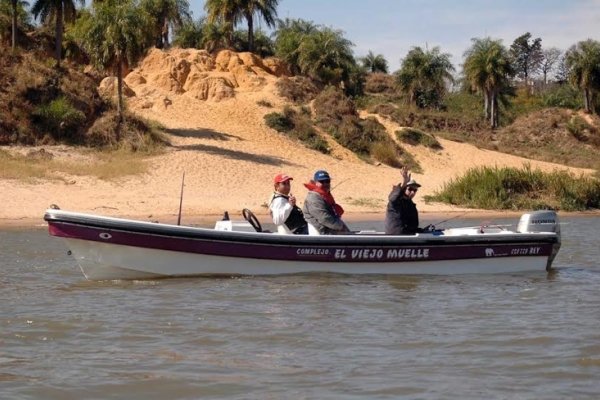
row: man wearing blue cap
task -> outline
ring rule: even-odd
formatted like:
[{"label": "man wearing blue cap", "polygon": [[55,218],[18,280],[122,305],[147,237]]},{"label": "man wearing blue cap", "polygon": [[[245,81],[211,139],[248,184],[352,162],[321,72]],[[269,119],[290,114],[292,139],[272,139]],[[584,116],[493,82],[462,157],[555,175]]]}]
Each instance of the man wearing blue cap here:
[{"label": "man wearing blue cap", "polygon": [[331,178],[327,171],[323,170],[317,170],[314,175],[313,180],[305,185],[309,192],[304,203],[303,211],[305,219],[308,223],[308,230],[310,235],[331,234],[341,234],[350,232],[346,224],[342,221],[341,217],[344,211],[342,207],[336,204],[331,192]]}]

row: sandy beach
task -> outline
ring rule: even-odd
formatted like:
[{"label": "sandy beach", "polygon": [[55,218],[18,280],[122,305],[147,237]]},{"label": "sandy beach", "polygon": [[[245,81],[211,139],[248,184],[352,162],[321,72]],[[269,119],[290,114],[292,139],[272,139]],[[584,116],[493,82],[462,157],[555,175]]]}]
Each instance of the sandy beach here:
[{"label": "sandy beach", "polygon": [[[263,115],[280,109],[287,103],[276,94],[276,76],[263,73],[258,85],[251,82],[244,85],[238,76],[233,98],[199,100],[188,92],[177,94],[160,84],[160,70],[154,72],[143,65],[132,72],[126,81],[136,95],[127,100],[129,108],[139,115],[158,122],[167,128],[171,146],[162,154],[151,158],[147,173],[112,181],[106,181],[84,176],[67,177],[60,181],[41,181],[33,183],[0,179],[0,226],[33,226],[42,224],[43,211],[53,203],[67,210],[172,223],[177,220],[182,174],[186,172],[182,214],[185,221],[213,220],[225,211],[238,218],[243,208],[249,208],[262,218],[268,218],[266,204],[271,193],[273,176],[282,171],[293,176],[292,192],[302,201],[307,191],[301,183],[308,182],[316,169],[326,169],[331,174],[334,197],[346,209],[346,218],[382,218],[390,190],[400,179],[400,171],[383,165],[369,164],[332,141],[332,155],[326,155],[311,150],[266,126]],[[444,149],[437,151],[402,144],[422,166],[423,174],[413,174],[414,178],[423,185],[416,198],[420,212],[445,214],[482,211],[466,210],[443,204],[426,204],[422,199],[471,168],[485,165],[521,167],[527,164],[545,171],[567,169],[577,174],[593,171],[531,160],[477,148],[471,145],[439,139]],[[70,157],[69,152],[60,147],[44,146],[57,159]],[[392,122],[378,117],[390,134],[401,128]],[[271,103],[272,107],[259,106],[258,101]],[[4,148],[10,151],[19,151],[14,148]]]}]

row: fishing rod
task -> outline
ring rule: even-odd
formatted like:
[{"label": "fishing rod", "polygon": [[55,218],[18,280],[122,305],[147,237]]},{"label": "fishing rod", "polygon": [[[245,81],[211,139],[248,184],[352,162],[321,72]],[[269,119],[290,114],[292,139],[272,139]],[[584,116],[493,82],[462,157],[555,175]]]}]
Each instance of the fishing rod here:
[{"label": "fishing rod", "polygon": [[184,189],[185,171],[183,171],[183,173],[181,185],[180,198],[179,211],[178,216],[177,225],[180,225],[181,220],[182,208],[183,193]]},{"label": "fishing rod", "polygon": [[341,181],[336,185],[331,188],[330,191],[332,191],[343,183],[353,178],[347,178]]},{"label": "fishing rod", "polygon": [[462,213],[449,218],[433,224],[429,224],[435,227],[446,222],[450,221],[463,216],[468,213],[466,212],[464,212]]}]

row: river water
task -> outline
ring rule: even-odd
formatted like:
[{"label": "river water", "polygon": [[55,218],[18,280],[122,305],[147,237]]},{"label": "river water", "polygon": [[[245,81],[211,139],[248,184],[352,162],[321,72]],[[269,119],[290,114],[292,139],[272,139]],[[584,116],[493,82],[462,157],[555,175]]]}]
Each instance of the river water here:
[{"label": "river water", "polygon": [[[568,217],[562,219],[563,245],[555,262],[556,271],[512,275],[433,277],[337,276],[319,275],[220,279],[208,278],[126,282],[86,282],[61,240],[49,237],[45,230],[0,230],[0,398],[5,399],[389,399],[598,399],[600,393],[600,217]],[[382,229],[381,222],[362,223],[362,229]],[[480,221],[453,221],[453,225],[471,225]]]}]

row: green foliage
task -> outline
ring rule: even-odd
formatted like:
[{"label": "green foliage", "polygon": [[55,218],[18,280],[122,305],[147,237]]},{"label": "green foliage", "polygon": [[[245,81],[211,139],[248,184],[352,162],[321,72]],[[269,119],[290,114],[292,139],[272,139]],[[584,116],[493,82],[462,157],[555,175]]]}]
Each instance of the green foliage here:
[{"label": "green foliage", "polygon": [[465,83],[471,89],[483,94],[484,100],[484,113],[486,117],[490,122],[490,127],[495,128],[499,126],[499,104],[512,94],[511,85],[511,80],[515,73],[511,60],[507,50],[502,44],[501,40],[493,40],[488,37],[483,39],[476,38],[472,39],[473,44],[464,54],[463,72],[465,79]]},{"label": "green foliage", "polygon": [[440,109],[443,105],[443,99],[446,92],[447,83],[454,81],[452,73],[455,69],[450,60],[451,55],[447,53],[441,53],[439,47],[435,47],[431,50],[424,50],[419,47],[413,47],[408,53],[402,62],[401,68],[396,74],[396,80],[400,88],[409,98],[409,103],[414,104],[420,108],[433,108]]},{"label": "green foliage", "polygon": [[363,68],[372,73],[381,73],[388,74],[388,63],[382,54],[375,55],[370,49],[367,56],[360,58],[361,63]]},{"label": "green foliage", "polygon": [[381,73],[371,73],[366,76],[365,85],[365,92],[369,93],[378,94],[387,94],[385,95],[395,96],[397,90],[395,82],[393,76],[387,74]]},{"label": "green foliage", "polygon": [[555,171],[551,173],[545,173],[539,170],[533,170],[528,166],[524,169],[489,167],[482,167],[469,170],[465,175],[444,185],[443,189],[432,196],[427,196],[425,201],[439,201],[464,207],[490,209],[559,209],[567,211],[576,211],[594,208],[600,208],[600,181],[593,178],[582,176],[576,177],[566,171]]},{"label": "green foliage", "polygon": [[310,121],[310,114],[307,115],[305,112],[298,113],[290,107],[286,107],[281,114],[275,112],[265,115],[265,121],[268,126],[282,133],[286,133],[293,138],[302,142],[307,147],[318,151],[327,155],[330,151],[328,144],[317,132]]},{"label": "green foliage", "polygon": [[330,149],[328,143],[319,135],[308,118],[304,117],[305,118],[296,118],[294,129],[292,131],[292,136],[303,142],[308,148],[318,151],[324,154],[330,154]]},{"label": "green foliage", "polygon": [[191,22],[191,15],[188,0],[140,0],[139,7],[145,11],[149,17],[151,28],[150,29],[154,45],[158,48],[165,48],[169,46],[169,42],[170,32],[174,31]]},{"label": "green foliage", "polygon": [[[55,55],[57,66],[60,66],[60,62],[62,57],[62,44],[64,28],[64,23],[74,21],[77,14],[75,3],[73,0],[37,0],[32,4],[31,13],[42,22],[47,23],[54,18],[55,24],[55,31],[58,35],[55,39]],[[85,0],[78,0],[78,3],[83,6],[85,4]]]},{"label": "green foliage", "polygon": [[584,106],[586,111],[591,112],[595,112],[595,98],[600,91],[600,42],[590,39],[579,42],[568,50],[565,55],[565,63],[568,70],[568,76],[569,82],[583,91],[584,97]]},{"label": "green foliage", "polygon": [[278,20],[277,24],[277,28],[275,32],[275,55],[290,65],[295,74],[300,73],[299,58],[299,53],[300,45],[305,37],[317,32],[318,28],[313,22],[300,19],[290,19],[286,18],[285,20]]},{"label": "green foliage", "polygon": [[326,27],[318,26],[303,20],[291,20],[278,21],[278,28],[276,32],[275,47],[275,55],[288,63],[294,72],[302,74],[323,85],[343,85],[347,94],[352,95],[360,94],[364,85],[364,72],[356,63],[351,48],[353,44],[343,36],[343,32]]},{"label": "green foliage", "polygon": [[91,13],[85,18],[81,18],[78,22],[75,30],[82,43],[83,47],[96,67],[102,69],[119,67],[126,60],[131,66],[142,56],[149,44],[148,39],[153,34],[152,18],[143,8],[139,8],[135,0],[120,2],[113,0],[95,3]]},{"label": "green foliage", "polygon": [[129,153],[133,152],[145,154],[153,154],[159,152],[168,142],[163,133],[163,127],[155,123],[140,118],[126,112],[120,122],[119,114],[113,110],[105,113],[99,118],[94,123],[86,133],[86,144],[92,147],[110,150],[120,150]]},{"label": "green foliage", "polygon": [[[13,6],[12,1],[6,0],[0,0],[0,42],[4,41],[9,42],[12,35],[12,24]],[[28,31],[32,29],[31,22],[31,17],[27,10],[28,6],[27,2],[20,0],[16,0],[17,22],[17,35],[21,35],[23,31]],[[17,36],[17,44],[19,38]]]},{"label": "green foliage", "polygon": [[294,123],[290,117],[282,113],[272,112],[264,116],[265,122],[269,127],[276,130],[276,131],[285,133],[291,131],[294,127]]},{"label": "green foliage", "polygon": [[569,121],[566,126],[567,130],[579,141],[587,141],[586,131],[589,131],[593,129],[584,119],[579,116],[575,115]]},{"label": "green foliage", "polygon": [[512,57],[515,72],[517,76],[526,81],[535,73],[539,70],[544,57],[541,44],[542,40],[541,38],[532,39],[531,34],[528,32],[515,39],[510,48],[510,53]]},{"label": "green foliage", "polygon": [[120,2],[116,0],[108,0],[94,4],[92,12],[84,18],[80,18],[74,30],[75,34],[80,38],[83,47],[94,65],[100,69],[112,68],[116,72],[118,85],[117,110],[122,117],[124,107],[122,91],[123,82],[122,77],[124,64],[134,65],[144,53],[148,45],[148,38],[153,38],[155,20],[146,12],[144,7],[138,7],[137,0],[131,0]]},{"label": "green foliage", "polygon": [[191,19],[183,22],[182,26],[175,30],[175,36],[173,42],[174,45],[183,48],[202,48],[204,36],[204,31],[206,23],[206,18],[200,18],[195,21]]},{"label": "green foliage", "polygon": [[431,135],[414,128],[404,128],[404,129],[397,131],[396,135],[399,141],[413,145],[421,145],[425,147],[437,150],[441,150],[443,148],[437,139]]},{"label": "green foliage", "polygon": [[313,104],[318,124],[329,133],[340,144],[362,157],[372,157],[390,166],[401,166],[406,164],[399,157],[403,152],[386,132],[385,127],[374,118],[360,119],[353,101],[343,94],[341,90],[333,87],[329,87],[318,95]]},{"label": "green foliage", "polygon": [[561,85],[554,85],[542,93],[542,104],[546,107],[560,107],[575,110],[583,108],[583,103],[579,91],[570,85],[563,84]]},{"label": "green foliage", "polygon": [[[261,30],[256,30],[253,34],[253,48],[252,52],[264,58],[269,57],[274,55],[274,46],[273,42],[267,34]],[[248,33],[244,30],[236,30],[233,35],[233,44],[232,46],[235,51],[242,52],[250,51],[251,46],[248,40]]]},{"label": "green foliage", "polygon": [[296,104],[302,104],[307,103],[316,97],[319,90],[311,80],[303,76],[294,76],[290,78],[286,77],[279,78],[275,84],[277,91],[280,96],[292,101]]},{"label": "green foliage", "polygon": [[73,140],[80,126],[86,119],[85,114],[74,107],[69,100],[64,97],[60,97],[45,104],[39,106],[32,112],[32,121],[40,128],[55,135],[59,139]]},{"label": "green foliage", "polygon": [[395,146],[390,146],[390,144],[385,142],[376,142],[371,145],[370,152],[371,156],[375,159],[387,165],[392,167],[399,168],[403,166],[403,165],[399,158],[400,154],[399,149]]}]

